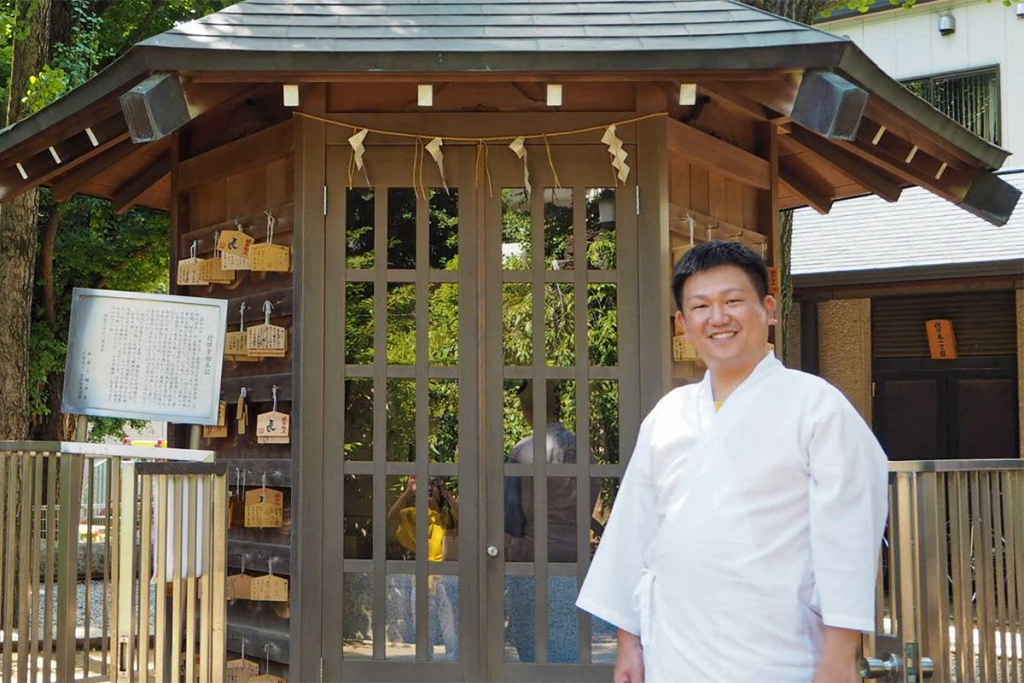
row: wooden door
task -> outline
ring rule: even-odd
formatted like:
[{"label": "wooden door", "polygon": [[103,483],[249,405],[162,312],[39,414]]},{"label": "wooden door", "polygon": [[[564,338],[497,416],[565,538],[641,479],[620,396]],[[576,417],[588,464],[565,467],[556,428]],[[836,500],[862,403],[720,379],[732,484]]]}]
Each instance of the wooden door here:
[{"label": "wooden door", "polygon": [[[574,603],[611,508],[639,423],[639,370],[637,300],[637,197],[633,174],[624,186],[615,182],[605,148],[594,145],[560,145],[551,149],[551,164],[543,143],[529,147],[531,193],[525,189],[522,161],[505,157],[491,165],[491,183],[482,199],[484,235],[482,266],[484,273],[484,425],[486,544],[486,680],[517,681],[610,680],[615,656],[615,629],[576,610]],[[636,150],[629,146],[631,164]]]},{"label": "wooden door", "polygon": [[[522,162],[506,148],[444,145],[447,192],[429,155],[424,164],[412,144],[369,146],[366,174],[351,169],[348,146],[327,146],[327,285],[326,382],[343,384],[341,405],[325,405],[328,441],[325,445],[323,654],[326,680],[393,681],[611,680],[615,630],[578,612],[573,604],[610,509],[639,425],[636,193],[633,179],[616,187],[605,146],[552,144],[550,161],[543,141],[528,146],[532,192],[526,193]],[[526,458],[533,435],[524,407],[547,441],[558,442],[548,458]]]}]

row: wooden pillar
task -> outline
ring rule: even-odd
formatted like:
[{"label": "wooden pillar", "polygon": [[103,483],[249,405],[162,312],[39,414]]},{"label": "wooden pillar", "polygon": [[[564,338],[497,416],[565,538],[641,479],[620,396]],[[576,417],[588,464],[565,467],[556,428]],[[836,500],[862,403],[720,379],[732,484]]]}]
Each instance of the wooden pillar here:
[{"label": "wooden pillar", "polygon": [[[646,415],[671,386],[670,268],[668,151],[665,118],[658,117],[637,123],[637,182],[639,194],[638,219],[639,301],[640,397],[642,415]],[[654,84],[641,84],[637,93],[637,114],[643,114],[664,111],[668,105],[666,93]]]},{"label": "wooden pillar", "polygon": [[[321,680],[321,655],[323,608],[322,515],[324,460],[324,423],[325,233],[324,198],[325,176],[325,123],[299,117],[295,121],[295,183],[294,187],[296,271],[294,281],[295,294],[294,347],[297,351],[294,363],[293,414],[294,425],[293,458],[297,466],[296,481],[293,485],[292,577],[289,678],[296,681]],[[321,116],[325,109],[326,87],[321,84],[305,86],[302,93],[303,111]]]}]

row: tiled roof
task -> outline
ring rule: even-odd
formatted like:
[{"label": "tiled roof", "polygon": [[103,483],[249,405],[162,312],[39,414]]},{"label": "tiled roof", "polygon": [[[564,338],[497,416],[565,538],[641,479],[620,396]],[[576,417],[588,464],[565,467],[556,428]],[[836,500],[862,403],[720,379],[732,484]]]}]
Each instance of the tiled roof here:
[{"label": "tiled roof", "polygon": [[734,0],[603,0],[556,1],[491,0],[487,2],[467,2],[463,0],[353,0],[345,3],[333,0],[247,0],[144,41],[142,45],[171,48],[206,48],[247,51],[316,52],[588,52],[661,51],[758,48],[785,45],[835,44],[846,42],[834,35],[757,10]]},{"label": "tiled roof", "polygon": [[[1023,198],[1005,226],[996,227],[963,211],[956,206],[920,188],[907,188],[897,203],[890,203],[873,196],[837,201],[828,215],[823,216],[808,208],[795,211],[792,246],[792,271],[795,276],[859,271],[1013,261],[1017,260],[1024,274],[1024,202]],[[1003,180],[1024,190],[1024,170],[998,174]]]}]

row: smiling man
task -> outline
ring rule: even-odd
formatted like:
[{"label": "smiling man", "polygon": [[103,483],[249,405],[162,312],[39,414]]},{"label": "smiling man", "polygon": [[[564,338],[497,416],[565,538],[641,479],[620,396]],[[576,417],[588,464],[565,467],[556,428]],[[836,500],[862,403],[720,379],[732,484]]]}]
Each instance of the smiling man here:
[{"label": "smiling man", "polygon": [[683,682],[842,683],[859,681],[857,658],[861,632],[873,631],[877,560],[887,511],[887,462],[870,429],[840,392],[820,378],[785,368],[766,348],[769,326],[775,322],[776,300],[767,292],[767,269],[762,258],[742,244],[712,241],[690,250],[676,266],[672,284],[677,320],[709,369],[701,383],[673,390],[658,403],[644,421],[610,519],[576,605],[619,628],[615,683],[678,683]]}]

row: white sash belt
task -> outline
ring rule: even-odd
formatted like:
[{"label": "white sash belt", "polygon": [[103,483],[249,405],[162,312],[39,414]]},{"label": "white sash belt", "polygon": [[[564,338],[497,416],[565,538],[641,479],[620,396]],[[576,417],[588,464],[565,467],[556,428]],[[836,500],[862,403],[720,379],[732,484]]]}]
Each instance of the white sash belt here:
[{"label": "white sash belt", "polygon": [[649,646],[652,633],[652,603],[655,578],[654,571],[644,567],[633,596],[634,603],[638,610],[640,621],[640,639],[643,646]]}]

